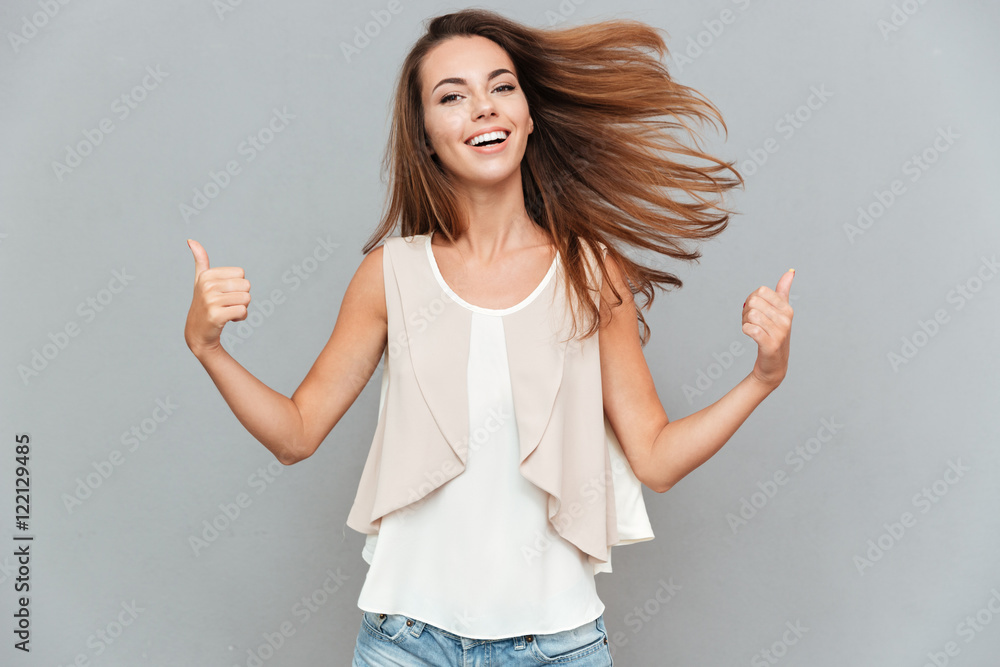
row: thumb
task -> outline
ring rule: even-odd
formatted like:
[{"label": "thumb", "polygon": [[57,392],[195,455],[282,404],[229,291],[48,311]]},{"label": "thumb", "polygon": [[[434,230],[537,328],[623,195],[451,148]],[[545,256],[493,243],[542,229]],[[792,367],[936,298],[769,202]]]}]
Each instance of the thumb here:
[{"label": "thumb", "polygon": [[775,291],[784,298],[787,303],[789,297],[790,289],[794,276],[795,269],[789,269],[779,280]]},{"label": "thumb", "polygon": [[192,239],[187,240],[188,245],[192,252],[195,262],[196,277],[201,273],[209,268],[209,259],[206,251],[198,242]]}]

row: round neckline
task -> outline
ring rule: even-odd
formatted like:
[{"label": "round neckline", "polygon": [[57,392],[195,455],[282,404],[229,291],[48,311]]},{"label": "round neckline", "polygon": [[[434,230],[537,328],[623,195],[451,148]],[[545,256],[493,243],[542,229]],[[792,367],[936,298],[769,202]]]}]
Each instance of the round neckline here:
[{"label": "round neckline", "polygon": [[426,252],[428,257],[429,263],[435,278],[443,290],[458,304],[474,312],[486,315],[499,316],[510,314],[522,309],[531,303],[544,289],[555,272],[561,255],[557,249],[550,266],[544,277],[531,293],[520,302],[507,308],[499,309],[492,309],[474,305],[464,300],[447,284],[442,275],[432,250],[432,240],[433,232],[425,235]]}]

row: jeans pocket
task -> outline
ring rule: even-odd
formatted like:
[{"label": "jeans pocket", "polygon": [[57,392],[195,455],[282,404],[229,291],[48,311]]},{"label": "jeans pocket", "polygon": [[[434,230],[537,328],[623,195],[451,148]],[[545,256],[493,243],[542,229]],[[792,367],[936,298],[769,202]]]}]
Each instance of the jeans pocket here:
[{"label": "jeans pocket", "polygon": [[531,649],[533,656],[541,662],[563,663],[588,657],[606,649],[608,644],[606,633],[599,622],[595,620],[570,630],[550,634],[532,635]]},{"label": "jeans pocket", "polygon": [[363,611],[363,624],[368,633],[378,639],[392,643],[397,644],[405,639],[407,632],[413,624],[412,620],[401,614],[385,614]]}]

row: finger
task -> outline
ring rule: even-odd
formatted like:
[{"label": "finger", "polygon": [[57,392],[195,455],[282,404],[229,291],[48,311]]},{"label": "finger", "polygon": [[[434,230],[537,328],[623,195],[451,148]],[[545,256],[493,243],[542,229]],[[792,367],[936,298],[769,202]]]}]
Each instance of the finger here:
[{"label": "finger", "polygon": [[758,348],[763,348],[765,343],[769,342],[770,337],[767,331],[759,325],[752,322],[744,322],[742,326],[742,331],[747,335],[753,339],[758,346]]},{"label": "finger", "polygon": [[794,276],[795,269],[789,269],[779,280],[775,291],[782,297],[785,302],[788,302],[789,295],[791,286]]},{"label": "finger", "polygon": [[245,277],[244,270],[240,267],[216,267],[208,270],[205,276],[206,279],[210,278],[215,280],[228,279],[241,279]]},{"label": "finger", "polygon": [[[776,312],[788,312],[791,308],[788,302],[788,297],[765,286],[761,286],[749,296],[746,303],[750,303],[750,299],[755,296],[759,297],[766,303],[773,307]],[[755,299],[754,303],[763,309],[763,304]]]},{"label": "finger", "polygon": [[790,320],[790,315],[785,311],[790,307],[782,299],[779,295],[767,288],[761,288],[761,290],[749,296],[744,307],[745,318],[752,312],[757,312],[765,316],[770,322],[783,325]]},{"label": "finger", "polygon": [[204,248],[196,241],[192,239],[187,240],[188,245],[192,252],[195,262],[196,277],[206,270],[210,268],[208,255]]},{"label": "finger", "polygon": [[228,321],[238,322],[246,320],[249,314],[245,304],[234,304],[236,305],[229,306],[223,309],[227,320]]},{"label": "finger", "polygon": [[213,274],[213,280],[204,282],[207,287],[221,293],[238,292],[249,292],[251,286],[249,281],[244,278],[235,277],[226,279],[221,279]]},{"label": "finger", "polygon": [[761,332],[760,336],[753,336],[754,340],[761,344],[763,338],[772,339],[777,323],[766,314],[756,308],[748,311],[744,316],[743,321],[744,332],[747,325],[755,327]]},{"label": "finger", "polygon": [[238,306],[241,305],[248,306],[252,298],[248,292],[225,292],[213,297],[211,300],[212,305],[222,307]]}]

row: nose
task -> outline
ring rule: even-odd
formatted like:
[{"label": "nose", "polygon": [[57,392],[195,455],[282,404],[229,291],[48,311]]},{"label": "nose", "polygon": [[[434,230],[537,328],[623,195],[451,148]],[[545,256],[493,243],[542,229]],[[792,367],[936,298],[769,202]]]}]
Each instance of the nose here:
[{"label": "nose", "polygon": [[473,118],[478,119],[487,116],[493,116],[497,115],[493,101],[488,95],[477,94],[474,98],[473,103]]}]

